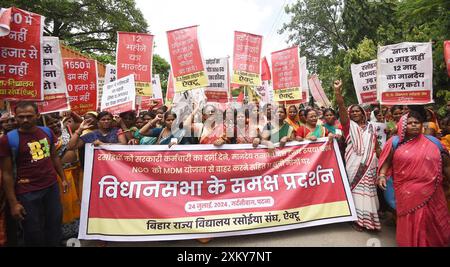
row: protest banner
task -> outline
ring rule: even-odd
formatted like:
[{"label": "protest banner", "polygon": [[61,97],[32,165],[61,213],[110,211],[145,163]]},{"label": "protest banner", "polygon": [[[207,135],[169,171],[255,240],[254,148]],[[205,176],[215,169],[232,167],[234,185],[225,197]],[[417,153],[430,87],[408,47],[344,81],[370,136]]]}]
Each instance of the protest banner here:
[{"label": "protest banner", "polygon": [[120,113],[135,110],[136,93],[135,86],[134,76],[135,75],[131,74],[127,76],[119,79],[115,81],[104,85],[101,106],[101,111],[107,111],[114,115],[119,115]]},{"label": "protest banner", "polygon": [[175,146],[168,150],[166,146],[109,146],[95,147],[90,144],[86,146],[86,152],[82,205],[79,239],[96,239],[112,241],[141,241],[174,240],[252,234],[286,230],[356,220],[356,213],[346,174],[337,143],[329,143],[325,137],[315,142],[293,143],[277,150],[275,155],[270,155],[264,147],[255,149],[250,145],[225,145],[219,149],[211,145],[197,145]]},{"label": "protest banner", "polygon": [[389,105],[402,104],[400,105],[427,104],[433,102],[433,93],[432,80],[433,74],[432,51],[432,43],[421,43],[405,42],[397,44],[379,47],[377,60],[378,65],[377,80],[378,99],[381,104]]},{"label": "protest banner", "polygon": [[[117,69],[117,80],[132,74],[134,75],[136,91],[136,95],[147,96],[152,96],[152,90],[151,86],[152,80],[152,70],[153,48],[153,35],[142,33],[118,32],[116,63]],[[104,82],[108,84],[108,81]]]},{"label": "protest banner", "polygon": [[0,98],[15,101],[27,100],[34,101],[42,101],[44,97],[43,90],[43,74],[42,65],[43,61],[42,48],[42,37],[45,17],[13,7],[9,9],[3,9],[1,15],[3,27],[3,34],[9,33],[0,38]]},{"label": "protest banner", "polygon": [[69,99],[62,60],[60,46],[58,37],[53,37],[45,36],[43,39],[43,58],[44,100],[43,102],[38,102],[38,107],[41,114],[45,114],[55,112],[70,110]]},{"label": "protest banner", "polygon": [[243,32],[235,31],[234,42],[233,65],[233,70],[232,83],[240,85],[255,86],[261,86],[261,58],[262,40],[262,36]]},{"label": "protest banner", "polygon": [[311,93],[313,97],[316,101],[318,103],[319,107],[331,107],[331,103],[325,93],[321,85],[321,83],[317,76],[316,74],[312,75],[308,81],[309,86]]},{"label": "protest banner", "polygon": [[449,40],[445,40],[447,41],[444,41],[444,56],[445,62],[447,69],[447,73],[450,78],[450,42]]},{"label": "protest banner", "polygon": [[224,103],[228,102],[229,89],[230,87],[229,73],[228,58],[215,58],[211,59],[207,59],[205,62],[206,72],[208,76],[209,84],[205,89],[205,94],[209,102],[219,102]]},{"label": "protest banner", "polygon": [[197,25],[189,27],[167,31],[168,44],[173,75],[175,82],[175,92],[179,93],[197,88],[207,87],[209,83],[205,70],[197,34]]},{"label": "protest banner", "polygon": [[83,116],[87,111],[96,111],[98,103],[97,98],[98,79],[97,74],[97,60],[77,58],[63,58],[64,70],[66,78],[67,88],[71,110]]},{"label": "protest banner", "polygon": [[288,48],[283,50],[277,51],[272,53],[271,61],[272,61],[273,88],[274,92],[274,101],[280,102],[283,101],[289,101],[298,100],[302,98],[300,72],[300,68],[299,49],[297,45],[296,47]]},{"label": "protest banner", "polygon": [[351,69],[353,81],[355,89],[359,104],[373,104],[377,103],[377,89],[376,85],[377,67],[377,59],[365,62],[358,64],[351,64]]}]

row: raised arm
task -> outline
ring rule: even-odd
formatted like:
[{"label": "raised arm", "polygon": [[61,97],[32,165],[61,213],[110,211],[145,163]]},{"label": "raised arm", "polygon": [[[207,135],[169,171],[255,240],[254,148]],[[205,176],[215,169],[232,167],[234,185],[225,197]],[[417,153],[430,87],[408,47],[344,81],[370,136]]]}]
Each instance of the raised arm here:
[{"label": "raised arm", "polygon": [[346,125],[348,124],[350,119],[344,101],[342,94],[342,81],[340,80],[336,80],[334,83],[334,89],[335,93],[336,101],[338,105],[339,111],[340,120],[342,125]]},{"label": "raised arm", "polygon": [[85,130],[93,127],[92,122],[89,120],[84,120],[81,124],[79,128],[75,131],[74,131],[68,144],[67,147],[68,150],[73,150],[78,149],[84,146],[84,142],[80,137],[83,131]]},{"label": "raised arm", "polygon": [[164,115],[158,114],[154,119],[150,121],[139,130],[139,133],[142,135],[146,136],[150,134],[150,130],[154,128],[156,125],[158,121],[162,121]]}]

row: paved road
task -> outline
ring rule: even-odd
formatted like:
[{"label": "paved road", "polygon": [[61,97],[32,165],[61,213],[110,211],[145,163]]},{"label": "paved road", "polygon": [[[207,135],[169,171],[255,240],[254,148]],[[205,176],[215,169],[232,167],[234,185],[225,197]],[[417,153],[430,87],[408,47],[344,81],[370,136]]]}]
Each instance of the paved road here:
[{"label": "paved road", "polygon": [[[124,247],[129,246],[152,247],[342,247],[346,246],[355,247],[378,246],[387,247],[396,247],[395,234],[395,228],[392,224],[382,223],[382,231],[377,233],[367,232],[356,232],[348,222],[328,225],[271,233],[229,237],[214,238],[208,244],[202,244],[196,240],[165,241],[151,242],[107,242],[105,246],[112,247]],[[81,241],[81,246],[99,246],[99,241]]]}]

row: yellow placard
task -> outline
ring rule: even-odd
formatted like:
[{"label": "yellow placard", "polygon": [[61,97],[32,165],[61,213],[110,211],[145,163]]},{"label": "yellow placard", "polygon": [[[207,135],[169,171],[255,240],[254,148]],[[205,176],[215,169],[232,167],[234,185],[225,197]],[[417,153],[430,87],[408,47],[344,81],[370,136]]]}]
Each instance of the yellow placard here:
[{"label": "yellow placard", "polygon": [[175,93],[179,93],[194,89],[199,88],[207,87],[209,84],[207,77],[207,76],[204,71],[200,71],[200,72],[190,74],[178,77],[176,77],[175,86]]},{"label": "yellow placard", "polygon": [[152,91],[152,83],[150,82],[135,82],[136,95],[139,96],[152,96],[153,92]]},{"label": "yellow placard", "polygon": [[280,101],[284,101],[301,100],[302,98],[301,90],[300,87],[293,87],[295,88],[291,88],[274,90],[274,101],[278,102]]}]

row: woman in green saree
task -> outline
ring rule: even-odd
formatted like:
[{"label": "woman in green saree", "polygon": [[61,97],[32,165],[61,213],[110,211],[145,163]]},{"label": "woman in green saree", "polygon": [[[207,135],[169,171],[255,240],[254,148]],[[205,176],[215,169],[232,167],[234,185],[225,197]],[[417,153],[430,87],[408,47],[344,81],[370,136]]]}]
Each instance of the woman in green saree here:
[{"label": "woman in green saree", "polygon": [[318,118],[317,113],[314,109],[310,109],[305,111],[306,118],[306,122],[305,125],[300,126],[295,133],[295,135],[298,141],[302,140],[303,139],[307,139],[313,141],[317,140],[319,138],[328,136],[329,132],[328,131],[324,126],[317,123],[318,122]]}]

